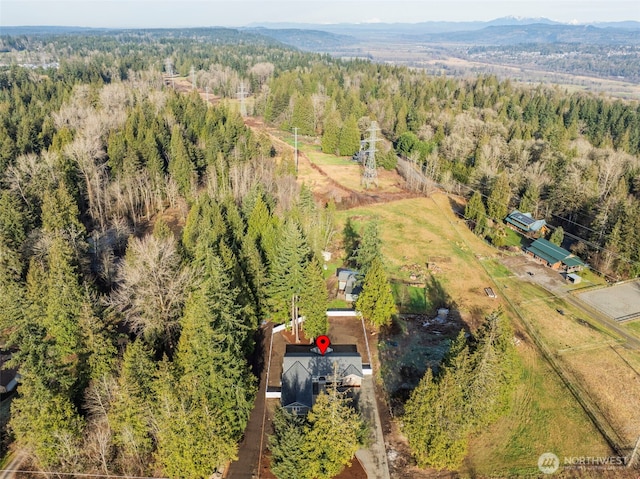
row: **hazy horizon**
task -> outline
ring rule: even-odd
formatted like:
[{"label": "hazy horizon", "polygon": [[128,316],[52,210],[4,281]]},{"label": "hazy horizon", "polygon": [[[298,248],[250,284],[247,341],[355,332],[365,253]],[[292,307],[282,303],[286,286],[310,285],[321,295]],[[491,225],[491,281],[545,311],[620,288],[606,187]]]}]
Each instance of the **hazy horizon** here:
[{"label": "hazy horizon", "polygon": [[640,4],[634,0],[598,1],[563,0],[557,1],[546,0],[540,1],[521,0],[499,1],[457,0],[447,2],[428,0],[398,1],[369,1],[358,0],[328,1],[306,0],[290,1],[268,0],[261,1],[237,0],[184,1],[118,0],[3,0],[0,6],[0,27],[17,26],[64,26],[106,28],[177,28],[214,26],[239,27],[259,23],[304,23],[327,24],[350,23],[417,23],[431,21],[486,21],[508,16],[532,18],[542,17],[565,23],[586,23],[628,21],[640,21]]}]

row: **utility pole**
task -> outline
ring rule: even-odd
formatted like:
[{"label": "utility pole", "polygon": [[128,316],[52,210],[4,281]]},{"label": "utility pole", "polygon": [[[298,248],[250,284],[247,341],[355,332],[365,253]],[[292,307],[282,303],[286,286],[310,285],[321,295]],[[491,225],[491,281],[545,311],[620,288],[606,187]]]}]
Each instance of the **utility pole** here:
[{"label": "utility pole", "polygon": [[237,95],[240,102],[240,113],[242,117],[246,117],[247,116],[246,105],[245,100],[247,93],[245,89],[244,81],[241,81]]},{"label": "utility pole", "polygon": [[298,141],[297,137],[298,127],[294,127],[294,154],[295,170],[297,176],[298,170]]},{"label": "utility pole", "polygon": [[196,83],[195,70],[194,66],[191,66],[190,73],[192,80],[192,91],[196,89]]},{"label": "utility pole", "polygon": [[372,121],[369,131],[368,148],[364,161],[364,168],[362,178],[362,183],[364,187],[368,189],[372,184],[378,187],[377,171],[376,160],[375,162],[376,142],[381,139],[375,138],[378,130],[377,121]]}]

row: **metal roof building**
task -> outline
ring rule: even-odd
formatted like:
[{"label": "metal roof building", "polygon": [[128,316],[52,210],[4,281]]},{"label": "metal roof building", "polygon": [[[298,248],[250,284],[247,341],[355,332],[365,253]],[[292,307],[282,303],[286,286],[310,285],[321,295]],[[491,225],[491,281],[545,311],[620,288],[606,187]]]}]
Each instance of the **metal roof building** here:
[{"label": "metal roof building", "polygon": [[586,265],[582,260],[574,255],[570,252],[544,239],[538,239],[526,248],[526,252],[531,256],[544,263],[548,266],[556,270],[561,270],[569,273],[583,269]]},{"label": "metal roof building", "polygon": [[538,232],[542,230],[546,227],[546,222],[544,219],[538,220],[534,219],[530,213],[523,213],[517,210],[513,210],[505,219],[506,223],[524,232]]}]

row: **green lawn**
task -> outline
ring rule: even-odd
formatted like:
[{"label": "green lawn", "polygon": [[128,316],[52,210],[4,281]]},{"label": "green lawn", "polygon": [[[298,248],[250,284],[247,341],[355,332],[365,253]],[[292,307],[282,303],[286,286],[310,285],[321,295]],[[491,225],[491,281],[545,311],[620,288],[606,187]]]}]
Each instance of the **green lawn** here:
[{"label": "green lawn", "polygon": [[410,286],[400,282],[393,282],[391,285],[395,300],[400,312],[405,313],[421,314],[427,312],[427,301],[425,293],[425,288]]},{"label": "green lawn", "polygon": [[506,236],[506,240],[505,246],[513,246],[522,247],[527,243],[527,239],[517,232],[505,226]]},{"label": "green lawn", "polygon": [[324,153],[321,151],[321,147],[317,145],[313,145],[303,144],[299,142],[299,149],[307,155],[311,161],[319,165],[355,165],[356,163],[351,160],[351,157],[342,157]]}]

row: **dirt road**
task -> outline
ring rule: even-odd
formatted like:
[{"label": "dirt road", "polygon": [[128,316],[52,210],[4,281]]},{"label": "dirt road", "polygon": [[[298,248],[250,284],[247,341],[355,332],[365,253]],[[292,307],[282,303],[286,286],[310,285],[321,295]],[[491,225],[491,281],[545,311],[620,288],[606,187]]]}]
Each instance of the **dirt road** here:
[{"label": "dirt road", "polygon": [[0,470],[0,479],[13,479],[16,472],[20,471],[22,464],[27,458],[26,454],[21,450],[14,454],[12,460],[7,465],[5,469]]},{"label": "dirt road", "polygon": [[250,479],[259,477],[258,473],[263,447],[263,435],[265,412],[267,377],[266,364],[268,357],[273,325],[269,323],[262,330],[262,342],[256,349],[256,354],[261,358],[256,365],[260,370],[259,381],[259,387],[252,412],[242,440],[239,445],[238,460],[230,464],[224,477],[228,479]]}]

